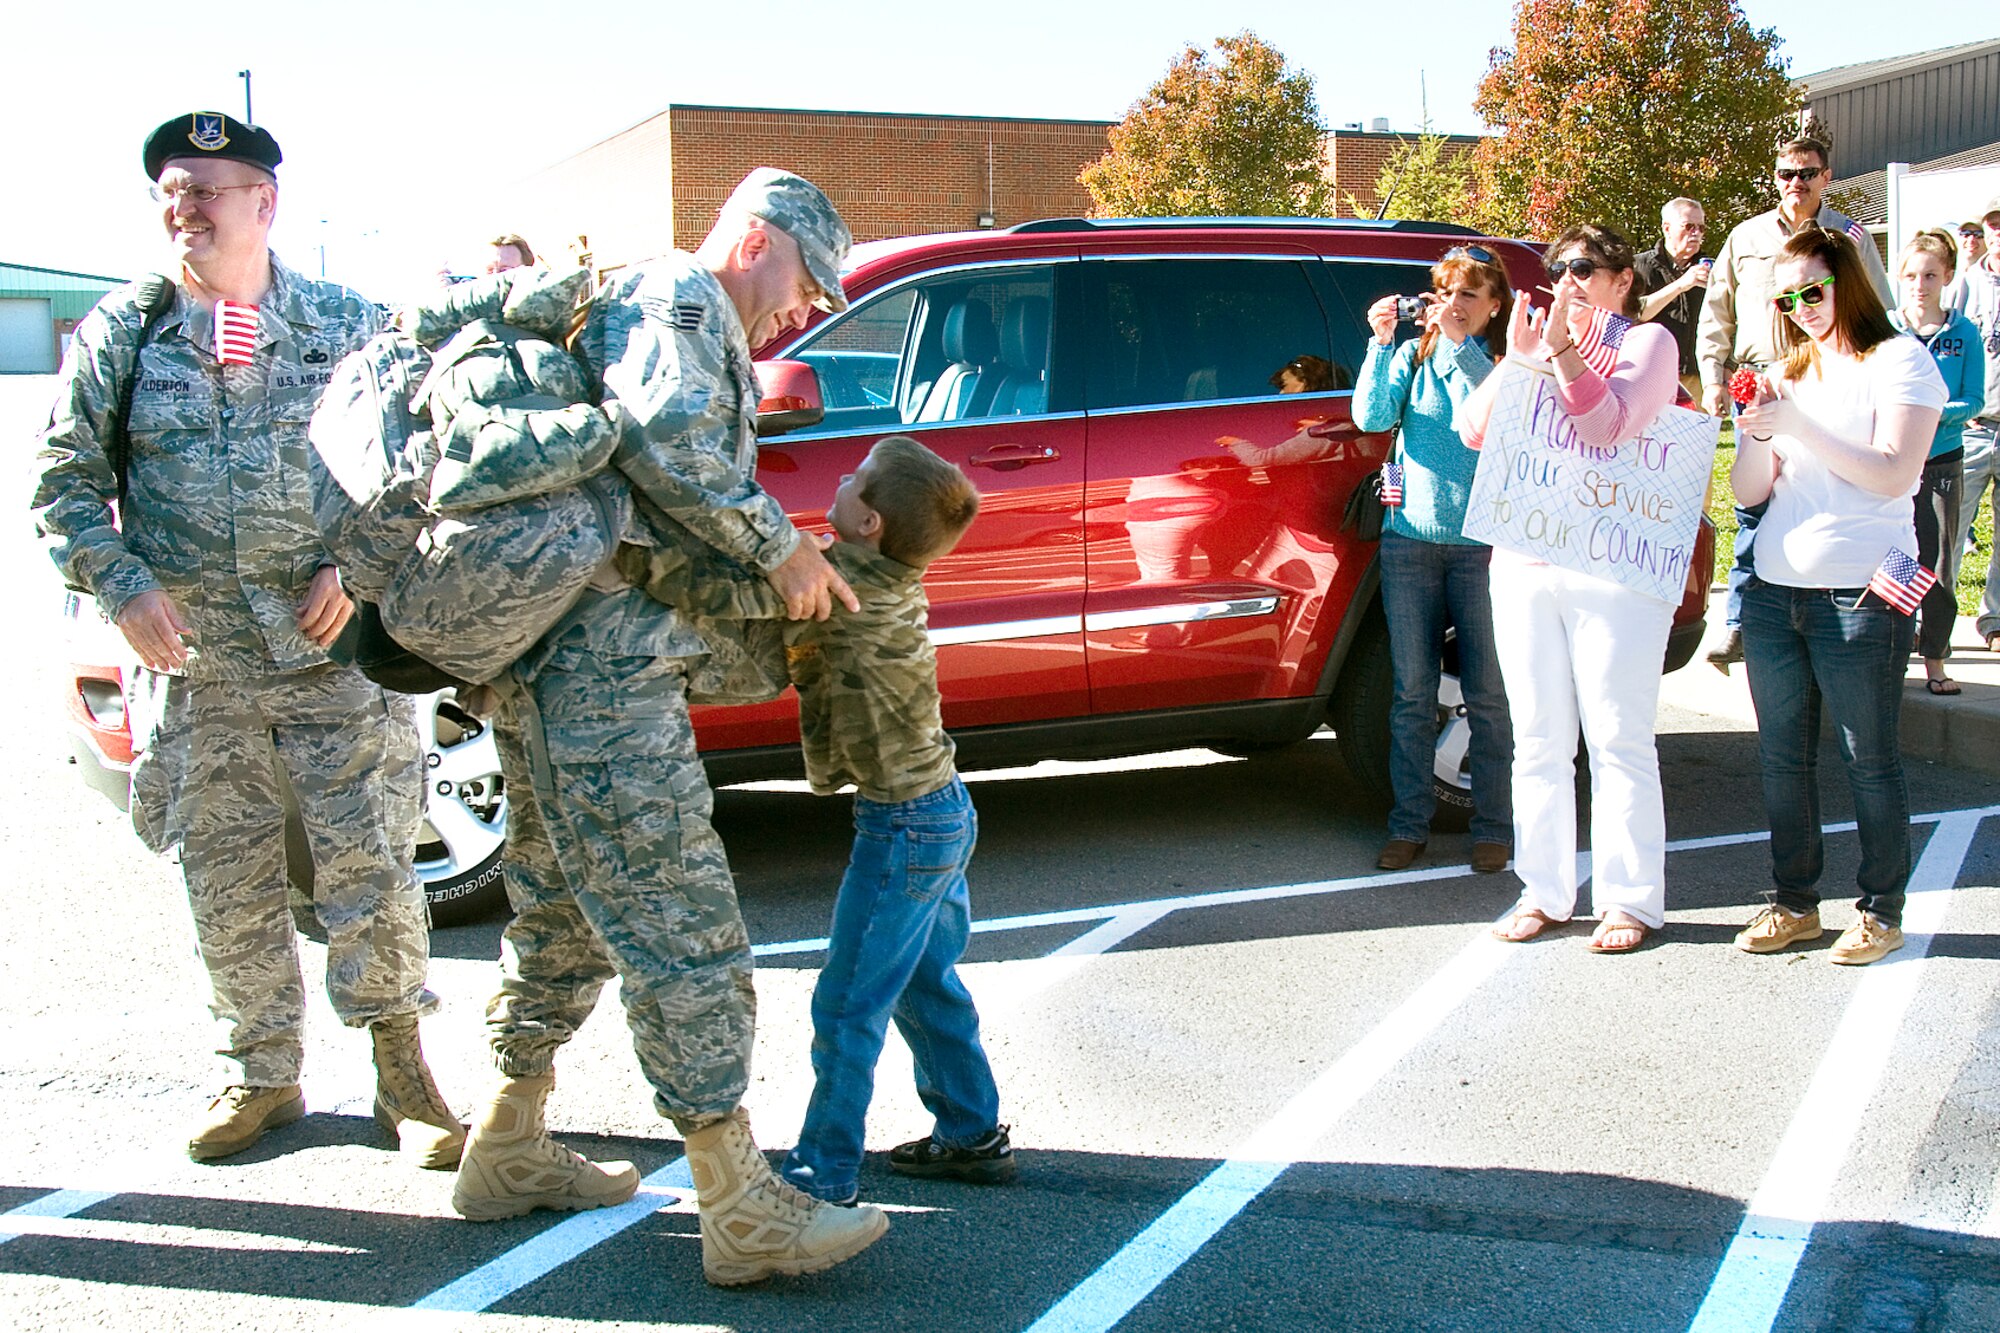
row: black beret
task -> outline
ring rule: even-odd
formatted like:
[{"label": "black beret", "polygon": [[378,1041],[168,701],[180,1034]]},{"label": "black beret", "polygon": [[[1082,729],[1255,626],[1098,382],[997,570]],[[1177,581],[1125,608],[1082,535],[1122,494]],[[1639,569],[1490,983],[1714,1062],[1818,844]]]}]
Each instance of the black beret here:
[{"label": "black beret", "polygon": [[157,127],[146,139],[143,151],[144,168],[149,180],[157,180],[170,158],[201,157],[242,161],[273,172],[283,158],[277,141],[264,129],[246,124],[221,112],[201,111],[178,116]]}]

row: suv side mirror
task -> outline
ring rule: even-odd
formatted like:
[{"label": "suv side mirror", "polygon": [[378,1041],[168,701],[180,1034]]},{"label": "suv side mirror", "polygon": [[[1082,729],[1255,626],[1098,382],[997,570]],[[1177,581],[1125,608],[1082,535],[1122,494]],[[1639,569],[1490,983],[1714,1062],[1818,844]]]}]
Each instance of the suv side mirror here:
[{"label": "suv side mirror", "polygon": [[789,431],[817,425],[825,418],[822,391],[815,368],[805,362],[792,360],[757,362],[756,371],[765,395],[759,404],[755,430],[760,437],[772,437]]}]

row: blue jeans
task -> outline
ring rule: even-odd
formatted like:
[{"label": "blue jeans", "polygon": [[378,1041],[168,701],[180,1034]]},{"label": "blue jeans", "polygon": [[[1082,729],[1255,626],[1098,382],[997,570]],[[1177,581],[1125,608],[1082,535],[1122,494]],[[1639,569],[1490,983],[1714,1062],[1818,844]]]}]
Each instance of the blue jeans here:
[{"label": "blue jeans", "polygon": [[1433,780],[1438,736],[1438,693],[1446,627],[1455,626],[1462,696],[1470,731],[1469,774],[1474,807],[1471,831],[1474,841],[1513,843],[1513,821],[1510,773],[1514,746],[1507,699],[1495,647],[1489,582],[1490,546],[1431,543],[1385,530],[1380,547],[1382,595],[1390,641],[1394,686],[1390,720],[1390,774],[1395,803],[1389,819],[1389,837],[1427,843],[1435,805]]},{"label": "blue jeans", "polygon": [[1769,585],[1753,577],[1744,588],[1742,634],[1751,694],[1757,715],[1763,785],[1770,827],[1776,902],[1797,913],[1815,909],[1821,898],[1815,886],[1825,866],[1816,768],[1821,711],[1831,714],[1853,798],[1861,847],[1859,907],[1888,923],[1899,924],[1911,865],[1907,792],[1899,747],[1899,720],[1906,661],[1912,645],[1912,621],[1873,594],[1862,597],[1860,589],[1807,589]]},{"label": "blue jeans", "polygon": [[990,1133],[998,1123],[998,1093],[980,1038],[977,1011],[954,968],[969,938],[971,919],[966,871],[977,839],[977,815],[962,784],[955,776],[945,788],[910,801],[888,804],[854,798],[855,843],[834,909],[827,959],[814,990],[812,1064],[817,1079],[799,1141],[784,1163],[783,1173],[795,1186],[822,1199],[843,1200],[855,1194],[863,1152],[865,1120],[888,1021],[892,1015],[913,1056],[919,1095],[936,1120],[935,1139],[942,1144],[965,1147]]},{"label": "blue jeans", "polygon": [[1733,552],[1732,563],[1727,575],[1724,609],[1724,622],[1727,629],[1740,631],[1742,622],[1742,598],[1744,586],[1754,576],[1754,561],[1752,543],[1758,524],[1768,507],[1767,501],[1748,508],[1737,506],[1734,511],[1738,526]]}]

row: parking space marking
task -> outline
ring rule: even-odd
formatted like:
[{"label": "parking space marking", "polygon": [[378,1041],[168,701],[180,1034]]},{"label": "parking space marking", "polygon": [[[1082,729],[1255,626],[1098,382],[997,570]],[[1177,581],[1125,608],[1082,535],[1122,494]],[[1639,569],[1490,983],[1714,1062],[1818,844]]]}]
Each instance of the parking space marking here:
[{"label": "parking space marking", "polygon": [[0,1245],[16,1239],[23,1234],[34,1234],[28,1231],[10,1231],[7,1227],[8,1219],[44,1219],[67,1218],[116,1196],[117,1191],[103,1192],[68,1189],[61,1189],[33,1200],[0,1214]]},{"label": "parking space marking", "polygon": [[1775,1322],[1866,1111],[1887,1070],[1897,1032],[1923,978],[1928,950],[1946,915],[1959,874],[1985,811],[1943,817],[1912,875],[1904,915],[1905,948],[1866,969],[1854,989],[1841,1020],[1756,1192],[1690,1327],[1690,1333],[1766,1333]]},{"label": "parking space marking", "polygon": [[[646,1177],[634,1199],[618,1207],[575,1214],[415,1303],[411,1309],[469,1313],[480,1312],[666,1207],[669,1211],[693,1211],[693,1187],[686,1158],[679,1158]],[[982,1006],[987,1014],[1015,1007],[1070,975],[1091,958],[1102,954],[1157,920],[1162,913],[1144,905],[1120,912],[1096,928],[1030,964],[1039,970],[1010,988],[1003,1004]]]},{"label": "parking space marking", "polygon": [[1186,1262],[1319,1140],[1418,1044],[1431,1036],[1463,1001],[1511,958],[1524,957],[1523,951],[1494,939],[1484,924],[1477,936],[1231,1153],[1223,1163],[1028,1328],[1028,1333],[1081,1333],[1111,1329]]},{"label": "parking space marking", "polygon": [[645,1176],[632,1200],[614,1207],[578,1212],[414,1303],[412,1309],[474,1313],[485,1309],[663,1209],[692,1203],[692,1179],[684,1156]]}]

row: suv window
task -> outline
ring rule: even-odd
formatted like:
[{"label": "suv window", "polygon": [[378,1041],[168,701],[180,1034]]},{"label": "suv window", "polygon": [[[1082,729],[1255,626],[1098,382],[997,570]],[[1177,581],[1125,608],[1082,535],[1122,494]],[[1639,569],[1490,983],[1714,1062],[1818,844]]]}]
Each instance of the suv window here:
[{"label": "suv window", "polygon": [[1048,265],[999,266],[944,276],[898,289],[858,305],[802,343],[790,356],[813,365],[820,375],[827,414],[818,427],[792,432],[792,436],[1047,413],[1053,277]]},{"label": "suv window", "polygon": [[1271,377],[1298,356],[1329,357],[1327,320],[1302,261],[1245,259],[1161,259],[1088,263],[1092,330],[1085,405],[1095,409],[1202,402],[1276,395]]},{"label": "suv window", "polygon": [[[1346,317],[1334,319],[1334,360],[1337,381],[1351,386],[1365,355],[1365,342],[1371,335],[1365,323],[1366,310],[1384,295],[1412,296],[1430,290],[1429,265],[1422,263],[1356,262],[1327,260],[1323,267],[1348,308]],[[1338,380],[1344,371],[1346,380]]]}]

